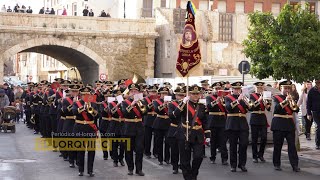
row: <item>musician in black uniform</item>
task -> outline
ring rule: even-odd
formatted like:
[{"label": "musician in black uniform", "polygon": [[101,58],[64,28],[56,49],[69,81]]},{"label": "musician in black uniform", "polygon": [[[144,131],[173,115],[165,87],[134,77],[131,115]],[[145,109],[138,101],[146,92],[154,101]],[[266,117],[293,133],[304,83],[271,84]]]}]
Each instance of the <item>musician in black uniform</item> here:
[{"label": "musician in black uniform", "polygon": [[[121,103],[117,101],[117,98],[116,100],[111,102],[108,104],[108,108],[110,112],[111,118],[108,129],[108,133],[114,135],[110,138],[121,138],[123,134],[123,128],[124,124],[123,119],[124,121],[124,116],[122,112],[120,107]],[[124,158],[124,151],[125,151],[124,147],[124,143],[119,141],[113,141],[111,145],[112,145],[111,158],[112,156],[114,167],[118,167],[118,161],[122,167],[125,165],[123,160]],[[119,88],[118,90],[114,90],[113,93],[115,97],[121,95],[122,97],[123,93]]]},{"label": "musician in black uniform", "polygon": [[[151,146],[154,129],[153,128],[153,124],[157,114],[154,109],[153,102],[153,100],[157,98],[157,92],[158,88],[155,86],[149,86],[147,89],[148,94],[149,95],[144,98],[143,103],[146,107],[147,109],[147,113],[143,118],[143,122],[145,130],[145,145],[144,152],[147,158],[150,159],[151,157]],[[158,157],[156,151],[155,144],[155,140],[154,138],[153,145],[153,151],[152,149],[153,154],[157,159]]]},{"label": "musician in black uniform", "polygon": [[[241,87],[243,86],[242,82],[236,82],[232,84],[232,94],[225,97],[226,109],[227,111],[226,130],[227,131],[230,145],[230,158],[231,172],[236,172],[237,162],[237,153],[239,153],[238,157],[239,159],[238,166],[243,172],[247,172],[246,166],[247,154],[247,148],[249,141],[248,136],[249,138],[249,128],[248,123],[246,118],[246,114],[251,105],[248,99],[245,95],[241,94]],[[239,148],[238,146],[239,143]]]},{"label": "musician in black uniform", "polygon": [[226,111],[223,97],[222,97],[218,95],[218,91],[222,89],[222,83],[220,82],[216,82],[212,84],[212,88],[214,89],[213,94],[209,95],[206,97],[206,101],[208,113],[208,118],[207,122],[208,122],[207,126],[210,128],[211,132],[210,145],[211,152],[210,163],[215,164],[216,157],[217,151],[216,151],[218,147],[220,148],[222,164],[224,165],[228,165],[228,153],[226,145],[227,139],[227,135],[225,131],[226,117]]},{"label": "musician in black uniform", "polygon": [[[80,86],[78,85],[72,85],[71,84],[70,89],[65,91],[66,95],[62,102],[62,112],[65,116],[65,119],[63,124],[62,131],[64,133],[66,133],[68,138],[74,138],[74,135],[72,134],[75,122],[75,117],[72,111],[74,101],[75,103],[79,98],[79,92]],[[75,151],[66,151],[69,163],[69,167],[72,168],[76,167],[74,166],[77,154],[77,152]]]},{"label": "musician in black uniform", "polygon": [[[189,180],[197,179],[199,171],[203,158],[203,151],[204,137],[210,138],[210,130],[206,126],[206,108],[204,104],[198,103],[201,95],[201,87],[194,85],[189,88],[190,98],[186,96],[172,114],[177,117],[181,117],[181,121],[180,121],[176,136],[179,142],[179,146],[181,167],[183,174],[184,179]],[[191,164],[191,153],[193,150],[193,159]],[[187,114],[189,123],[187,125]],[[186,132],[188,127],[188,133]]]},{"label": "musician in black uniform", "polygon": [[176,99],[170,102],[168,106],[168,112],[170,120],[170,126],[168,130],[167,137],[167,141],[170,147],[171,153],[171,163],[173,167],[173,174],[178,174],[179,164],[179,149],[178,140],[176,137],[177,132],[178,128],[178,125],[181,121],[181,117],[179,116],[175,116],[174,113],[175,110],[179,105],[183,99],[186,95],[186,87],[180,87],[178,86],[174,91]]},{"label": "musician in black uniform", "polygon": [[[73,132],[77,138],[89,138],[92,140],[97,137],[98,130],[96,125],[98,116],[98,111],[96,103],[92,102],[85,102],[82,97],[81,99],[76,102],[73,103],[73,106],[72,111],[75,116],[75,123],[74,127]],[[89,150],[88,153],[87,167],[87,171],[90,177],[94,176],[93,170],[93,166],[95,155],[95,151],[93,150]],[[83,176],[84,169],[85,155],[85,151],[78,151],[77,154],[77,159],[79,170],[79,176]],[[90,95],[92,90],[92,89],[88,87],[85,87],[80,89],[81,96],[82,95]]]},{"label": "musician in black uniform", "polygon": [[27,127],[30,128],[32,128],[32,125],[30,121],[31,115],[31,109],[30,105],[31,105],[30,101],[31,97],[30,95],[32,91],[32,89],[34,85],[34,83],[32,82],[28,82],[27,85],[28,87],[27,88],[23,93],[21,97],[23,99],[24,103],[24,111],[26,118],[25,122]]},{"label": "musician in black uniform", "polygon": [[146,106],[143,105],[141,101],[134,100],[134,95],[139,93],[139,89],[138,85],[133,83],[128,86],[129,92],[129,98],[123,101],[121,105],[121,109],[125,119],[123,134],[125,137],[130,138],[131,145],[129,150],[127,146],[125,149],[125,158],[128,168],[128,175],[133,175],[134,165],[133,155],[133,151],[135,151],[135,158],[136,174],[141,175],[139,176],[144,176],[142,169],[143,154],[144,146],[144,129],[142,121],[142,118],[147,112]]},{"label": "musician in black uniform", "polygon": [[30,98],[31,105],[31,109],[32,115],[31,120],[32,118],[31,122],[33,122],[34,134],[38,134],[40,130],[40,124],[39,120],[40,110],[39,102],[43,103],[42,102],[42,100],[40,96],[39,95],[38,86],[40,85],[35,85],[34,89],[33,87],[33,92],[31,94],[31,100]]},{"label": "musician in black uniform", "polygon": [[41,101],[39,101],[39,108],[40,110],[39,117],[40,133],[42,138],[45,138],[46,136],[46,118],[44,116],[48,113],[46,107],[46,101],[45,103],[46,97],[46,90],[48,81],[44,80],[43,79],[40,83],[41,87],[39,94]]},{"label": "musician in black uniform", "polygon": [[274,145],[273,158],[273,163],[276,170],[281,171],[281,152],[284,140],[285,139],[287,140],[288,148],[288,154],[291,166],[295,172],[299,172],[301,170],[298,166],[298,161],[299,161],[295,144],[295,123],[293,113],[296,112],[300,112],[298,107],[292,98],[290,94],[292,82],[288,80],[279,83],[281,90],[281,95],[274,96],[274,116],[272,120],[271,129],[273,132],[273,141]]},{"label": "musician in black uniform", "polygon": [[[153,101],[154,108],[156,113],[157,113],[157,117],[155,119],[153,124],[153,128],[155,133],[154,138],[155,136],[155,144],[158,157],[159,164],[162,165],[164,160],[167,164],[170,164],[170,155],[169,146],[167,142],[166,141],[166,137],[168,130],[170,126],[170,121],[168,113],[168,106],[169,102],[168,101],[164,101],[164,97],[169,95],[169,89],[165,87],[161,87],[158,91],[159,94],[160,92],[160,98]],[[163,150],[163,144],[165,144],[165,150]],[[163,158],[163,151],[165,151],[164,156]]]},{"label": "musician in black uniform", "polygon": [[[257,82],[255,83],[254,84],[256,89],[255,93],[250,94],[250,101],[255,103],[253,103],[253,105],[250,110],[251,111],[250,122],[251,129],[252,149],[253,161],[254,163],[258,163],[258,158],[261,162],[265,162],[264,155],[265,148],[267,141],[267,128],[268,124],[267,119],[265,112],[265,110],[270,111],[271,107],[271,101],[265,100],[264,102],[262,94],[264,90],[264,82]],[[260,147],[258,152],[258,140],[260,136]]]},{"label": "musician in black uniform", "polygon": [[[110,122],[112,117],[110,111],[108,107],[108,97],[112,97],[112,90],[106,90],[102,92],[102,94],[104,97],[104,101],[102,101],[100,108],[100,114],[101,116],[99,122],[99,129],[101,137],[102,138],[108,138],[107,134]],[[106,160],[107,160],[109,155],[109,151],[106,149],[104,150],[103,151],[103,159]],[[100,142],[104,145],[105,143],[105,141]]]}]

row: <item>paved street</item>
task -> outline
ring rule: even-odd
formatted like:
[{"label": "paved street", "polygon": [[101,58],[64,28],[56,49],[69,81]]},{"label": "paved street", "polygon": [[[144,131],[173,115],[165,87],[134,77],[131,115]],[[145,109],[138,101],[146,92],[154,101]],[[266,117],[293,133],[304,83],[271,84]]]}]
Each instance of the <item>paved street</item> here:
[{"label": "paved street", "polygon": [[[34,152],[34,138],[40,135],[33,135],[33,131],[29,130],[22,124],[17,124],[17,134],[6,133],[0,133],[0,180],[37,180],[66,179],[70,180],[77,179],[90,179],[85,173],[84,177],[77,177],[78,170],[67,167],[68,163],[63,161],[63,159],[58,157],[59,153],[57,152]],[[251,161],[251,154],[249,151],[248,156],[248,173],[236,172],[238,173],[231,173],[229,169],[231,167],[226,167],[219,164],[211,165],[208,158],[204,159],[200,171],[200,175],[198,179],[204,180],[208,179],[223,180],[235,179],[240,180],[251,180],[259,178],[264,179],[281,179],[300,180],[304,179],[308,180],[319,179],[320,171],[319,165],[305,161],[300,163],[302,172],[298,173],[294,173],[288,163],[287,157],[283,162],[283,172],[278,172],[273,170],[273,166],[271,162],[271,154],[266,154],[267,163],[263,164],[253,164]],[[182,174],[177,175],[173,175],[169,165],[159,166],[156,159],[148,160],[144,159],[143,169],[146,175],[145,177],[134,176],[130,177],[126,175],[127,171],[127,167],[120,167],[114,168],[110,159],[106,161],[102,160],[102,152],[97,152],[94,167],[94,171],[96,175],[93,179],[151,179],[182,179]],[[209,153],[209,149],[207,148],[207,156]],[[220,163],[220,158],[216,160]]]}]

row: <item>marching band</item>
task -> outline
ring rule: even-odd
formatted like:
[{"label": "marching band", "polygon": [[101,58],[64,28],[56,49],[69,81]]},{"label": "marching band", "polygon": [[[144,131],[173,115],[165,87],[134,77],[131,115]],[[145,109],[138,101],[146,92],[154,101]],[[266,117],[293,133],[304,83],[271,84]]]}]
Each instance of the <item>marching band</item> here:
[{"label": "marching band", "polygon": [[[23,96],[25,105],[26,125],[45,138],[60,138],[59,132],[67,133],[69,138],[129,138],[130,144],[115,140],[107,143],[110,149],[103,150],[103,159],[106,160],[110,157],[113,161],[113,166],[118,168],[118,162],[122,166],[128,165],[128,175],[136,174],[144,177],[143,165],[143,156],[149,159],[152,155],[159,161],[159,165],[172,164],[173,174],[177,174],[181,168],[184,179],[189,180],[197,179],[204,155],[205,144],[210,142],[210,163],[216,164],[217,150],[221,152],[221,164],[227,167],[229,158],[231,172],[236,172],[237,168],[246,173],[247,147],[249,143],[249,129],[251,129],[252,145],[252,157],[254,163],[265,162],[264,153],[267,140],[267,129],[269,125],[265,112],[270,110],[273,105],[275,108],[271,126],[274,144],[273,163],[276,170],[281,170],[281,149],[285,138],[288,143],[288,152],[293,171],[299,172],[297,151],[295,145],[295,126],[292,113],[300,111],[289,94],[290,81],[285,81],[280,83],[282,95],[273,96],[273,100],[262,97],[266,87],[262,81],[254,83],[255,91],[248,96],[242,92],[243,82],[235,82],[231,84],[231,89],[224,87],[225,82],[215,82],[210,86],[207,80],[201,81],[202,87],[194,85],[188,87],[181,83],[173,91],[171,84],[166,82],[160,87],[158,83],[153,85],[139,84],[121,78],[115,86],[111,81],[96,81],[94,87],[77,81],[70,81],[57,78],[53,84],[43,80],[38,84],[28,82],[28,89]],[[84,174],[85,151],[67,151],[59,150],[64,160],[69,162],[69,167],[74,168],[78,166],[80,177]],[[88,149],[87,172],[90,177],[94,176],[93,168],[95,156],[95,150]],[[48,144],[55,151],[60,149],[48,140]],[[75,136],[70,134],[82,132],[81,136]],[[247,112],[251,113],[247,121]],[[260,143],[258,149],[258,141],[260,137]],[[229,143],[229,155],[227,146]]]}]

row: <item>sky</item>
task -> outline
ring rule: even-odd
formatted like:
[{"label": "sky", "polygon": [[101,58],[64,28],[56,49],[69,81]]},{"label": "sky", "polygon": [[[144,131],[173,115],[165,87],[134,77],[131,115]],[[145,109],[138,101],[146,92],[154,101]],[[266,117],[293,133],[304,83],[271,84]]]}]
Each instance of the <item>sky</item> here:
[{"label": "sky", "polygon": [[43,0],[0,0],[0,4],[2,8],[3,5],[6,5],[6,7],[10,6],[12,10],[14,6],[18,3],[20,7],[23,5],[27,6],[25,7],[31,6],[31,8],[35,11],[41,10],[40,9],[43,5]]}]

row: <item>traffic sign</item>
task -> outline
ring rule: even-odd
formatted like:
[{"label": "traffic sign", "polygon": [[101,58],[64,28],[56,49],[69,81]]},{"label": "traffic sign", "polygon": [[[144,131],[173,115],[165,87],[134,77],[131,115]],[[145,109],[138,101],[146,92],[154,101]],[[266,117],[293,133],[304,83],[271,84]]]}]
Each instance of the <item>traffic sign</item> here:
[{"label": "traffic sign", "polygon": [[238,69],[241,74],[248,74],[250,70],[250,63],[246,60],[244,60],[240,62],[238,66]]},{"label": "traffic sign", "polygon": [[100,80],[103,81],[107,79],[107,75],[103,73],[101,74],[100,75]]}]

